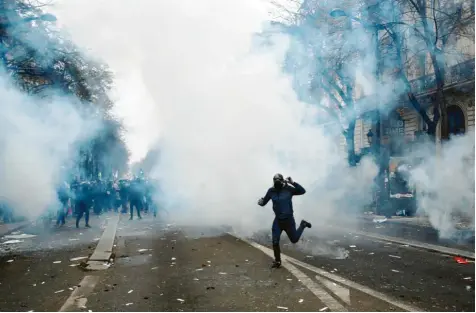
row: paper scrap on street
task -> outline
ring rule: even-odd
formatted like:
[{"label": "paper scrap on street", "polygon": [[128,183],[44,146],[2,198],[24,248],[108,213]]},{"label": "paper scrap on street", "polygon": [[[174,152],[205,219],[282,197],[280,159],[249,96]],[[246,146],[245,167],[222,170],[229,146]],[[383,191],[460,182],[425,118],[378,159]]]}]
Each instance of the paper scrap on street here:
[{"label": "paper scrap on street", "polygon": [[401,257],[400,256],[392,255],[388,255],[393,258],[401,259]]},{"label": "paper scrap on street", "polygon": [[81,256],[83,257],[79,257],[71,258],[70,261],[76,261],[80,260],[85,259],[88,257],[86,256]]},{"label": "paper scrap on street", "polygon": [[58,264],[62,262],[63,261],[54,261],[53,264]]},{"label": "paper scrap on street", "polygon": [[322,312],[327,310],[328,308],[329,307],[325,307],[323,308],[322,308],[318,311]]},{"label": "paper scrap on street", "polygon": [[55,294],[63,292],[65,290],[59,290],[54,292]]},{"label": "paper scrap on street", "polygon": [[36,235],[25,234],[21,234],[19,235],[8,235],[4,236],[5,238],[10,239],[23,239],[36,237]]},{"label": "paper scrap on street", "polygon": [[177,297],[177,301],[182,302],[182,304],[185,300],[178,298]]},{"label": "paper scrap on street", "polygon": [[393,269],[390,271],[397,273],[401,272],[400,271]]},{"label": "paper scrap on street", "polygon": [[15,260],[11,259],[5,262],[10,263],[14,261]]},{"label": "paper scrap on street", "polygon": [[387,218],[374,218],[373,221],[375,223],[382,223],[387,221]]},{"label": "paper scrap on street", "polygon": [[298,303],[299,301],[299,303],[303,303],[304,300],[303,299],[299,299]]},{"label": "paper scrap on street", "polygon": [[289,309],[287,307],[277,306],[278,309],[287,310]]},{"label": "paper scrap on street", "polygon": [[13,244],[25,242],[22,240],[9,240],[2,243],[3,244]]},{"label": "paper scrap on street", "polygon": [[133,292],[133,290],[129,290],[128,293],[129,294]]},{"label": "paper scrap on street", "polygon": [[350,248],[356,248],[356,245],[349,245]]}]

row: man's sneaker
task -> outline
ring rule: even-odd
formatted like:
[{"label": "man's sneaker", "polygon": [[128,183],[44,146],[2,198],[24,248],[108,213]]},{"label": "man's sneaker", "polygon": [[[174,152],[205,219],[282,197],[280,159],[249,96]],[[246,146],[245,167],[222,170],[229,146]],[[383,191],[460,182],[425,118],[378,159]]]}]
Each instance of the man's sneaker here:
[{"label": "man's sneaker", "polygon": [[280,268],[281,266],[281,262],[279,261],[274,261],[272,264],[271,268]]},{"label": "man's sneaker", "polygon": [[86,228],[90,228],[92,227],[88,224],[86,224],[85,226]]},{"label": "man's sneaker", "polygon": [[305,227],[310,228],[312,227],[311,223],[308,222],[304,220],[301,221],[301,226]]}]

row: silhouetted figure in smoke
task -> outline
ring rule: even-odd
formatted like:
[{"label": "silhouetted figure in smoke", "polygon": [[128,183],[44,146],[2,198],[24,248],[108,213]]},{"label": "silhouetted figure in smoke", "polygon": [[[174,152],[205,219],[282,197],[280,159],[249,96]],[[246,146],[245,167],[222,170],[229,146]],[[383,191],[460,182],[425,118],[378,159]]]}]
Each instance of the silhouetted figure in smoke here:
[{"label": "silhouetted figure in smoke", "polygon": [[273,203],[273,210],[275,214],[275,218],[272,225],[272,241],[275,259],[272,265],[272,268],[279,268],[281,264],[280,248],[279,244],[282,231],[285,231],[288,237],[292,243],[297,243],[306,227],[311,228],[312,225],[304,220],[301,221],[299,228],[297,230],[293,213],[292,197],[298,195],[302,195],[306,192],[304,188],[289,177],[285,181],[282,174],[276,174],[273,178],[273,187],[269,188],[264,198],[259,199],[258,205],[265,206],[271,199]]},{"label": "silhouetted figure in smoke", "polygon": [[59,226],[60,224],[63,225],[65,224],[65,219],[68,207],[68,203],[70,196],[69,191],[69,187],[65,181],[62,185],[60,185],[57,192],[58,196],[58,198],[59,202],[60,200],[61,206],[57,213],[57,220],[56,225]]},{"label": "silhouetted figure in smoke", "polygon": [[121,203],[121,213],[126,213],[127,211],[127,205],[129,198],[129,187],[126,180],[120,180],[119,191]]},{"label": "silhouetted figure in smoke", "polygon": [[79,223],[84,213],[85,216],[85,227],[90,227],[89,222],[89,211],[92,204],[92,192],[90,184],[87,182],[82,182],[79,187],[76,196],[76,203],[77,207],[76,209],[77,213],[76,222],[76,228],[79,228]]},{"label": "silhouetted figure in smoke", "polygon": [[137,214],[137,215],[139,219],[142,219],[141,215],[141,211],[143,207],[144,191],[145,191],[144,187],[145,187],[141,179],[137,178],[132,181],[129,189],[130,205],[130,220],[134,219],[133,218],[133,210],[135,206]]}]

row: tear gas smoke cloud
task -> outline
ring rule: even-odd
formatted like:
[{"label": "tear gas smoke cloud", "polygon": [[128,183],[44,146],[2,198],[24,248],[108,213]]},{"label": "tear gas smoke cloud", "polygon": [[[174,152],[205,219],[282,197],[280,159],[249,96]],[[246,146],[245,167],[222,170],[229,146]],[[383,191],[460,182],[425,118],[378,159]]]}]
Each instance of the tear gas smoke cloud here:
[{"label": "tear gas smoke cloud", "polygon": [[[261,208],[256,205],[257,198],[263,196],[276,172],[291,176],[308,190],[308,194],[295,199],[296,219],[304,217],[313,222],[325,222],[326,218],[343,211],[357,211],[370,200],[372,181],[377,171],[375,164],[365,158],[358,167],[349,169],[343,153],[338,148],[338,139],[326,133],[315,122],[321,113],[312,105],[300,101],[293,87],[291,78],[282,73],[282,65],[291,40],[285,35],[272,36],[272,47],[257,47],[253,35],[263,30],[269,20],[269,2],[252,0],[155,1],[151,0],[127,1],[57,0],[55,9],[60,23],[64,24],[79,45],[88,47],[115,70],[118,81],[116,96],[118,102],[117,113],[131,130],[127,139],[134,160],[141,159],[151,148],[160,149],[160,156],[152,170],[152,175],[159,179],[166,198],[159,199],[175,220],[182,224],[232,225],[238,230],[249,234],[256,230],[269,228],[272,216],[271,207]],[[349,45],[360,45],[364,58],[354,66],[348,63],[346,70],[357,76],[368,70],[370,76],[373,70],[368,34],[360,30]],[[370,90],[383,89],[367,77],[365,89]],[[320,37],[316,41],[328,39]]]},{"label": "tear gas smoke cloud", "polygon": [[[358,199],[369,199],[371,182],[376,171],[375,167],[368,161],[361,167],[349,170],[343,154],[338,150],[336,138],[328,136],[314,123],[319,112],[312,106],[298,101],[289,78],[282,73],[281,66],[290,41],[284,36],[275,36],[272,50],[254,45],[254,34],[260,31],[269,19],[267,2],[261,1],[143,1],[130,2],[93,1],[58,1],[56,7],[59,19],[69,30],[76,41],[89,47],[112,66],[121,82],[116,91],[119,102],[128,99],[129,109],[123,109],[118,112],[125,120],[136,119],[131,124],[141,125],[144,130],[128,140],[133,156],[142,148],[135,140],[146,141],[148,147],[154,146],[156,138],[160,138],[160,159],[153,171],[153,175],[160,179],[162,189],[166,195],[165,204],[172,216],[185,224],[231,224],[237,229],[249,232],[262,228],[269,229],[273,212],[270,207],[260,209],[255,202],[270,188],[272,176],[277,172],[291,176],[308,188],[309,194],[295,201],[297,219],[304,217],[316,222],[348,205],[355,209],[358,201],[349,197],[349,192],[359,195]],[[136,111],[133,116],[127,116],[132,108]],[[156,111],[150,111],[151,101]]]},{"label": "tear gas smoke cloud", "polygon": [[430,223],[438,230],[441,238],[451,238],[455,232],[455,224],[461,222],[474,229],[475,210],[474,212],[475,188],[474,156],[475,142],[474,132],[470,131],[467,135],[454,137],[441,151],[440,157],[433,156],[434,146],[426,144],[411,154],[416,157],[424,156],[424,162],[410,170],[411,176],[410,183],[414,184],[419,190],[418,199],[418,207],[421,213],[429,216]]},{"label": "tear gas smoke cloud", "polygon": [[62,168],[74,155],[76,142],[87,138],[97,130],[97,124],[91,121],[85,121],[73,106],[74,100],[57,96],[46,100],[42,100],[36,97],[27,96],[14,87],[6,78],[0,76],[0,96],[2,100],[2,108],[0,112],[0,162],[2,170],[0,174],[0,198],[15,210],[15,215],[34,218],[40,215],[50,206],[56,204],[57,198],[56,193],[58,184],[63,178]]}]

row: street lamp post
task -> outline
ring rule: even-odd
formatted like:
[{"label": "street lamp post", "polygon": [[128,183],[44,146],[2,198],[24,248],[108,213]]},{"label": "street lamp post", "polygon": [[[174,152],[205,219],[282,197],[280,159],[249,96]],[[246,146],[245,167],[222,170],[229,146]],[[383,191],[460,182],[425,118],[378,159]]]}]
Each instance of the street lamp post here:
[{"label": "street lamp post", "polygon": [[[383,115],[378,107],[378,115],[377,120],[378,130],[377,141],[373,137],[373,133],[371,129],[367,135],[369,142],[374,149],[376,158],[377,158],[379,169],[379,176],[378,183],[380,191],[379,194],[379,200],[377,203],[377,211],[381,211],[382,207],[387,216],[387,209],[389,197],[388,196],[388,184],[386,183],[388,163],[385,159],[386,157],[382,148],[383,122],[384,118]],[[375,56],[377,64],[374,76],[377,82],[380,80],[380,60],[379,37],[379,30],[385,29],[385,25],[368,23],[359,18],[347,13],[344,10],[336,8],[329,12],[329,15],[334,18],[343,17],[348,18],[347,28],[351,31],[351,25],[350,21],[353,20],[357,22],[365,28],[370,29],[373,33],[375,53]]]}]

